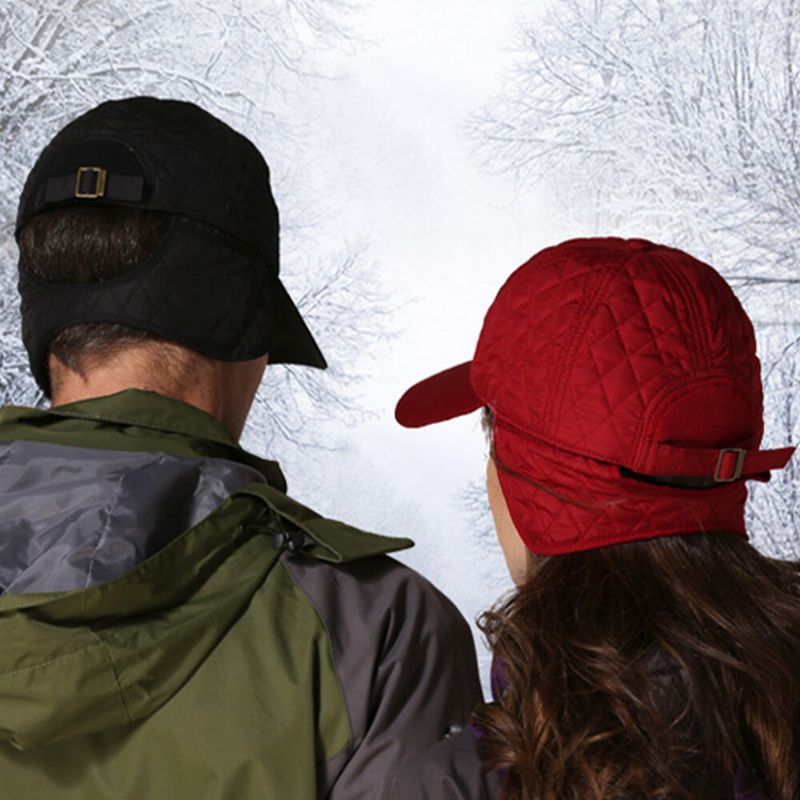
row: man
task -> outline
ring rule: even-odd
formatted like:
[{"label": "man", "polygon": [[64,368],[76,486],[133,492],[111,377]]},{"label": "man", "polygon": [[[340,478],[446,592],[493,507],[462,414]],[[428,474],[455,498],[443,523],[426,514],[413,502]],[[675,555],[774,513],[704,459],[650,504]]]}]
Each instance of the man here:
[{"label": "man", "polygon": [[195,105],[148,97],[104,103],[70,123],[43,151],[25,184],[17,221],[23,335],[34,376],[53,404],[48,410],[7,407],[0,412],[0,779],[3,800],[22,798],[333,798],[339,800],[383,797],[399,763],[425,749],[465,718],[479,700],[474,654],[467,626],[454,607],[421,577],[385,555],[412,542],[369,534],[321,517],[287,497],[279,466],[243,451],[237,442],[268,360],[325,368],[324,358],[278,278],[278,219],[265,162],[252,143]]}]

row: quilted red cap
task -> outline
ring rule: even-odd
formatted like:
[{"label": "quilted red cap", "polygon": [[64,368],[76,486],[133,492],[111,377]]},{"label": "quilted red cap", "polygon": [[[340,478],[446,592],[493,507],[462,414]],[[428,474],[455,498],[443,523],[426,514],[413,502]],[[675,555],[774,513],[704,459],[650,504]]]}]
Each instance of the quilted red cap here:
[{"label": "quilted red cap", "polygon": [[[712,267],[679,250],[638,239],[598,238],[571,240],[539,252],[509,277],[487,313],[472,361],[434,375],[409,389],[397,404],[396,419],[406,427],[420,427],[489,406],[495,414],[494,450],[503,491],[520,534],[533,551],[544,554],[575,551],[633,539],[702,530],[725,530],[744,534],[745,478],[768,479],[769,470],[784,467],[795,448],[759,450],[763,431],[760,369],[751,322],[727,283]],[[662,485],[678,477],[685,488]]]}]

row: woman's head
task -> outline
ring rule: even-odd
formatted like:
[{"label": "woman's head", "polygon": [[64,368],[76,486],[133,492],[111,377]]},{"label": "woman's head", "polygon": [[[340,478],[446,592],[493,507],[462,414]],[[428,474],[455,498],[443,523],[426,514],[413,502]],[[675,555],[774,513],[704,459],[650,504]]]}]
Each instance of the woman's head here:
[{"label": "woman's head", "polygon": [[487,470],[487,491],[501,543],[518,592],[481,621],[498,663],[500,689],[495,702],[480,713],[486,765],[507,769],[506,796],[515,800],[731,799],[736,768],[745,767],[778,800],[800,799],[797,753],[800,743],[800,578],[797,565],[772,562],[749,546],[744,525],[745,479],[763,480],[786,464],[794,449],[762,450],[762,394],[752,325],[727,284],[712,268],[679,251],[639,240],[591,239],[567,242],[538,254],[509,277],[487,314],[473,360],[420,383],[403,396],[395,413],[401,424],[416,427],[487,407],[491,454]]},{"label": "woman's head", "polygon": [[494,414],[493,447],[499,482],[511,516],[528,549],[540,555],[568,553],[622,542],[703,530],[728,530],[744,535],[745,478],[763,479],[770,469],[784,466],[793,449],[759,450],[762,433],[762,393],[752,325],[730,288],[715,270],[683,252],[641,240],[585,239],[570,241],[538,253],[510,276],[488,310],[473,360],[415,385],[398,403],[396,416],[403,425],[420,426],[489,406]]}]

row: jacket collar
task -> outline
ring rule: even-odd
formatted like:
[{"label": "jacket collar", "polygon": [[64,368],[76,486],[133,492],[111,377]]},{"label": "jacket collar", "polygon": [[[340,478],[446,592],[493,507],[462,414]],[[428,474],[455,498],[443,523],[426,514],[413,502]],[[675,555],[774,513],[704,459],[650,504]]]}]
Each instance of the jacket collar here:
[{"label": "jacket collar", "polygon": [[87,399],[46,409],[48,413],[67,417],[99,420],[175,433],[179,433],[239,448],[238,443],[217,419],[210,414],[188,403],[151,391],[132,388],[109,395]]},{"label": "jacket collar", "polygon": [[286,488],[286,482],[277,462],[262,459],[244,450],[215,417],[188,403],[153,392],[139,389],[127,389],[114,394],[88,399],[45,409],[9,406],[0,409],[0,425],[30,422],[37,425],[48,418],[60,418],[104,423],[123,428],[131,427],[186,437],[191,440],[219,445],[235,460],[245,462],[258,469],[272,486],[284,492]]}]

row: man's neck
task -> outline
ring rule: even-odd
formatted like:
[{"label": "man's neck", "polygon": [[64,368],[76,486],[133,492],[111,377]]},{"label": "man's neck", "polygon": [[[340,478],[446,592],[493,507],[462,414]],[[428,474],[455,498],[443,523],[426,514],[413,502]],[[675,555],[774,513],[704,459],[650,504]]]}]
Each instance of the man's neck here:
[{"label": "man's neck", "polygon": [[52,383],[52,405],[56,406],[92,398],[105,396],[129,389],[149,390],[194,406],[216,418],[237,442],[241,435],[254,397],[261,383],[268,361],[267,354],[245,361],[229,362],[212,359],[170,344],[172,359],[154,358],[147,345],[128,348],[118,356],[93,365],[80,373],[69,368],[51,353],[48,364]]},{"label": "man's neck", "polygon": [[[93,398],[106,396],[128,389],[140,389],[154,392],[192,405],[215,417],[225,425],[226,421],[225,394],[213,370],[202,370],[210,374],[198,374],[191,380],[181,381],[159,380],[150,375],[137,375],[135,370],[122,370],[111,366],[94,369],[84,375],[62,367],[53,383],[52,407],[58,406]],[[230,431],[237,439],[240,432]]]}]

